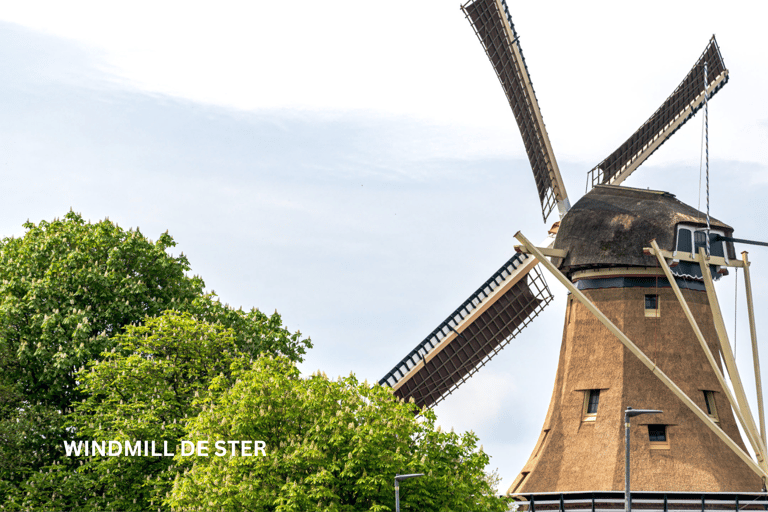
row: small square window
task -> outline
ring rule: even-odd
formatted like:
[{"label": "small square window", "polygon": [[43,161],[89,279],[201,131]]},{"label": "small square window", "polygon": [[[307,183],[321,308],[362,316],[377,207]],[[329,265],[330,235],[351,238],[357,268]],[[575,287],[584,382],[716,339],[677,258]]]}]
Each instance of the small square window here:
[{"label": "small square window", "polygon": [[595,421],[598,408],[599,404],[600,390],[598,389],[591,390],[586,390],[585,393],[583,409],[583,421]]},{"label": "small square window", "polygon": [[669,442],[666,429],[666,425],[650,424],[648,426],[650,446],[651,449],[669,449]]},{"label": "small square window", "polygon": [[719,421],[716,405],[715,398],[715,391],[705,390],[703,391],[705,402],[705,409],[710,418],[712,418],[715,422]]},{"label": "small square window", "polygon": [[658,295],[654,294],[645,294],[645,317],[659,317],[659,306]]},{"label": "small square window", "polygon": [[651,442],[667,442],[666,433],[666,425],[648,425],[649,433],[649,437]]}]

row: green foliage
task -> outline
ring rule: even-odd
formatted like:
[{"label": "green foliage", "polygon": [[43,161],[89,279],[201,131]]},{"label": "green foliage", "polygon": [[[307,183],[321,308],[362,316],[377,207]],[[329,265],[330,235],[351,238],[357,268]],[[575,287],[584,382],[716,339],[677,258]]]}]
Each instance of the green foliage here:
[{"label": "green foliage", "polygon": [[[215,378],[220,382],[227,382],[233,370],[249,363],[237,350],[234,332],[220,325],[201,322],[189,314],[169,311],[159,317],[147,319],[144,325],[127,327],[125,333],[115,336],[116,346],[99,361],[94,362],[77,374],[81,389],[88,397],[74,406],[74,412],[69,417],[79,439],[101,441],[117,440],[125,447],[125,441],[156,441],[157,451],[163,453],[163,440],[173,453],[183,435],[186,422],[199,413],[198,397],[207,397],[209,384]],[[117,510],[121,511],[142,511],[157,507],[168,491],[173,478],[183,461],[174,461],[172,457],[122,456],[117,457],[85,456],[83,451],[79,457],[70,457],[68,461],[78,461],[76,468],[83,488],[75,496],[59,491],[59,499],[52,499],[49,492],[33,492],[22,501],[28,507],[63,508],[66,503],[81,511]],[[54,488],[63,475],[73,471],[65,457],[64,464],[53,466],[53,471],[35,479],[38,489]]]},{"label": "green foliage", "polygon": [[0,415],[13,420],[0,421],[0,506],[3,502],[5,497],[15,492],[26,476],[32,474],[47,461],[52,460],[58,455],[58,449],[65,438],[64,417],[56,409],[42,404],[28,405],[22,408],[18,407],[19,399],[0,392]]},{"label": "green foliage", "polygon": [[300,332],[291,333],[283,326],[281,317],[276,311],[271,317],[254,308],[247,312],[240,309],[236,310],[219,302],[214,294],[208,294],[181,305],[175,309],[189,312],[202,321],[220,324],[225,327],[232,329],[234,336],[234,342],[240,352],[255,357],[262,353],[282,356],[294,362],[301,362],[307,349],[313,347],[309,338],[303,339]]},{"label": "green foliage", "polygon": [[28,496],[57,496],[63,510],[76,508],[65,503],[99,483],[84,478],[85,473],[74,474],[73,460],[63,457],[62,441],[72,436],[65,429],[72,405],[85,397],[96,401],[90,394],[94,388],[77,387],[77,370],[111,353],[124,328],[132,324],[138,325],[169,310],[187,311],[202,321],[232,329],[231,342],[250,360],[262,352],[283,356],[299,362],[312,342],[286,330],[279,315],[265,315],[256,309],[246,312],[219,303],[214,294],[203,294],[203,279],[184,275],[191,268],[185,255],[172,256],[165,252],[176,244],[166,232],[153,243],[137,230],[124,230],[107,220],[93,224],[85,222],[79,214],[70,212],[62,219],[25,224],[26,232],[22,238],[6,238],[0,241],[0,503],[22,503]]},{"label": "green foliage", "polygon": [[6,238],[0,241],[0,348],[1,358],[0,379],[16,386],[26,402],[54,405],[64,414],[74,397],[75,371],[110,346],[109,336],[119,333],[123,326],[160,313],[202,295],[204,283],[200,278],[184,276],[190,267],[186,256],[172,257],[165,252],[176,244],[166,232],[154,244],[137,230],[126,231],[107,220],[94,224],[87,223],[76,213],[70,212],[62,219],[51,222],[25,223],[27,233],[21,238]]},{"label": "green foliage", "polygon": [[175,510],[270,511],[382,511],[394,509],[393,479],[396,473],[426,473],[425,477],[404,482],[401,486],[401,509],[418,511],[505,511],[507,500],[494,497],[483,470],[490,458],[481,450],[477,450],[477,438],[472,432],[461,435],[436,430],[434,412],[426,411],[417,420],[415,406],[398,400],[388,388],[360,383],[352,376],[334,382],[319,374],[303,380],[294,366],[285,359],[266,357],[256,361],[250,369],[237,373],[235,385],[224,379],[213,379],[212,388],[215,392],[205,398],[203,411],[188,423],[187,440],[208,441],[212,449],[216,440],[261,440],[266,442],[266,456],[207,456],[176,457],[178,463],[194,462],[193,468],[178,475],[168,502]]}]

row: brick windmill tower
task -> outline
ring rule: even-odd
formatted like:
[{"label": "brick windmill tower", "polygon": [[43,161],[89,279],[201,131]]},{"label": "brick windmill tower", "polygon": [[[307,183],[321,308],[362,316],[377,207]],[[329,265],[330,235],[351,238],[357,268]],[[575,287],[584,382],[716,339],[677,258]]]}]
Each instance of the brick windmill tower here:
[{"label": "brick windmill tower", "polygon": [[[380,381],[402,398],[413,398],[419,406],[432,407],[474,374],[531,322],[552,299],[539,267],[543,266],[569,289],[560,357],[551,402],[541,433],[529,459],[508,491],[513,494],[624,490],[624,412],[627,407],[664,410],[663,414],[638,417],[631,429],[632,488],[643,492],[760,492],[768,475],[766,445],[747,256],[735,257],[733,228],[683,203],[667,192],[628,188],[620,184],[713,96],[729,78],[714,36],[687,76],[649,119],[629,139],[588,173],[592,189],[571,207],[543,121],[515,29],[504,0],[472,0],[462,6],[497,75],[517,121],[532,168],[545,222],[556,206],[560,216],[539,248],[518,232],[518,252],[405,357]],[[732,267],[743,268],[747,286],[758,390],[760,430],[755,423],[733,358],[713,284]],[[750,455],[737,425],[741,425],[754,456]]]}]

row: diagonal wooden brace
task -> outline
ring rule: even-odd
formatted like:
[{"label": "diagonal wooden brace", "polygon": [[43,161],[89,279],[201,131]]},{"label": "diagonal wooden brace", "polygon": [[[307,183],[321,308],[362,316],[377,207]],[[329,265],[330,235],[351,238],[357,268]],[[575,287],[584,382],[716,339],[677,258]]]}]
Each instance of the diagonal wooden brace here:
[{"label": "diagonal wooden brace", "polygon": [[748,310],[752,345],[753,361],[755,376],[759,420],[761,437],[764,445],[768,445],[768,441],[766,441],[766,432],[764,406],[762,388],[760,367],[755,322],[755,318],[753,304],[750,271],[747,251],[742,251],[742,256]]},{"label": "diagonal wooden brace", "polygon": [[720,342],[721,349],[728,373],[734,388],[734,392],[740,408],[747,423],[745,429],[749,436],[754,437],[762,448],[762,453],[766,452],[750,409],[728,337],[713,282],[704,248],[699,248],[698,259],[702,272],[716,331]]},{"label": "diagonal wooden brace", "polygon": [[578,300],[632,353],[669,389],[716,435],[751,469],[762,478],[768,478],[768,473],[759,465],[743,450],[703,411],[662,371],[657,367],[655,363],[614,324],[562,273],[519,231],[515,235],[516,239],[522,243],[556,279],[568,289],[574,297]]},{"label": "diagonal wooden brace", "polygon": [[671,270],[664,257],[664,253],[660,250],[656,240],[651,240],[651,246],[667,279],[681,306],[685,315],[689,322],[716,376],[719,383],[739,421],[747,434],[748,439],[756,455],[758,462],[764,470],[768,471],[761,444],[750,432],[747,421],[744,417],[737,401],[730,390],[720,369],[687,303],[684,298],[675,278],[672,274]]}]

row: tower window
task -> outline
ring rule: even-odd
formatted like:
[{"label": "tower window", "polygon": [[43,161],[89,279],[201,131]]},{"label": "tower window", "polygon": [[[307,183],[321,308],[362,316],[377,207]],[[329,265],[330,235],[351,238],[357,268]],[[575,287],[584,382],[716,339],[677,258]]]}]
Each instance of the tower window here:
[{"label": "tower window", "polygon": [[650,446],[651,449],[669,449],[669,442],[667,434],[666,425],[650,424],[648,426]]},{"label": "tower window", "polygon": [[680,228],[678,232],[677,251],[690,253],[693,252],[692,243],[692,233],[690,229]]},{"label": "tower window", "polygon": [[705,406],[706,411],[710,418],[711,418],[718,423],[719,419],[717,412],[715,400],[715,391],[705,390],[703,391],[705,402]]},{"label": "tower window", "polygon": [[521,487],[529,474],[529,472],[521,472],[515,480],[512,485],[512,489],[510,493],[511,494],[512,494],[518,491]]},{"label": "tower window", "polygon": [[645,317],[659,317],[659,306],[658,295],[654,294],[645,294]]},{"label": "tower window", "polygon": [[595,421],[599,403],[600,392],[599,388],[585,391],[584,403],[583,408],[583,421]]},{"label": "tower window", "polygon": [[666,425],[648,425],[649,431],[649,438],[651,442],[667,442],[666,433]]}]

